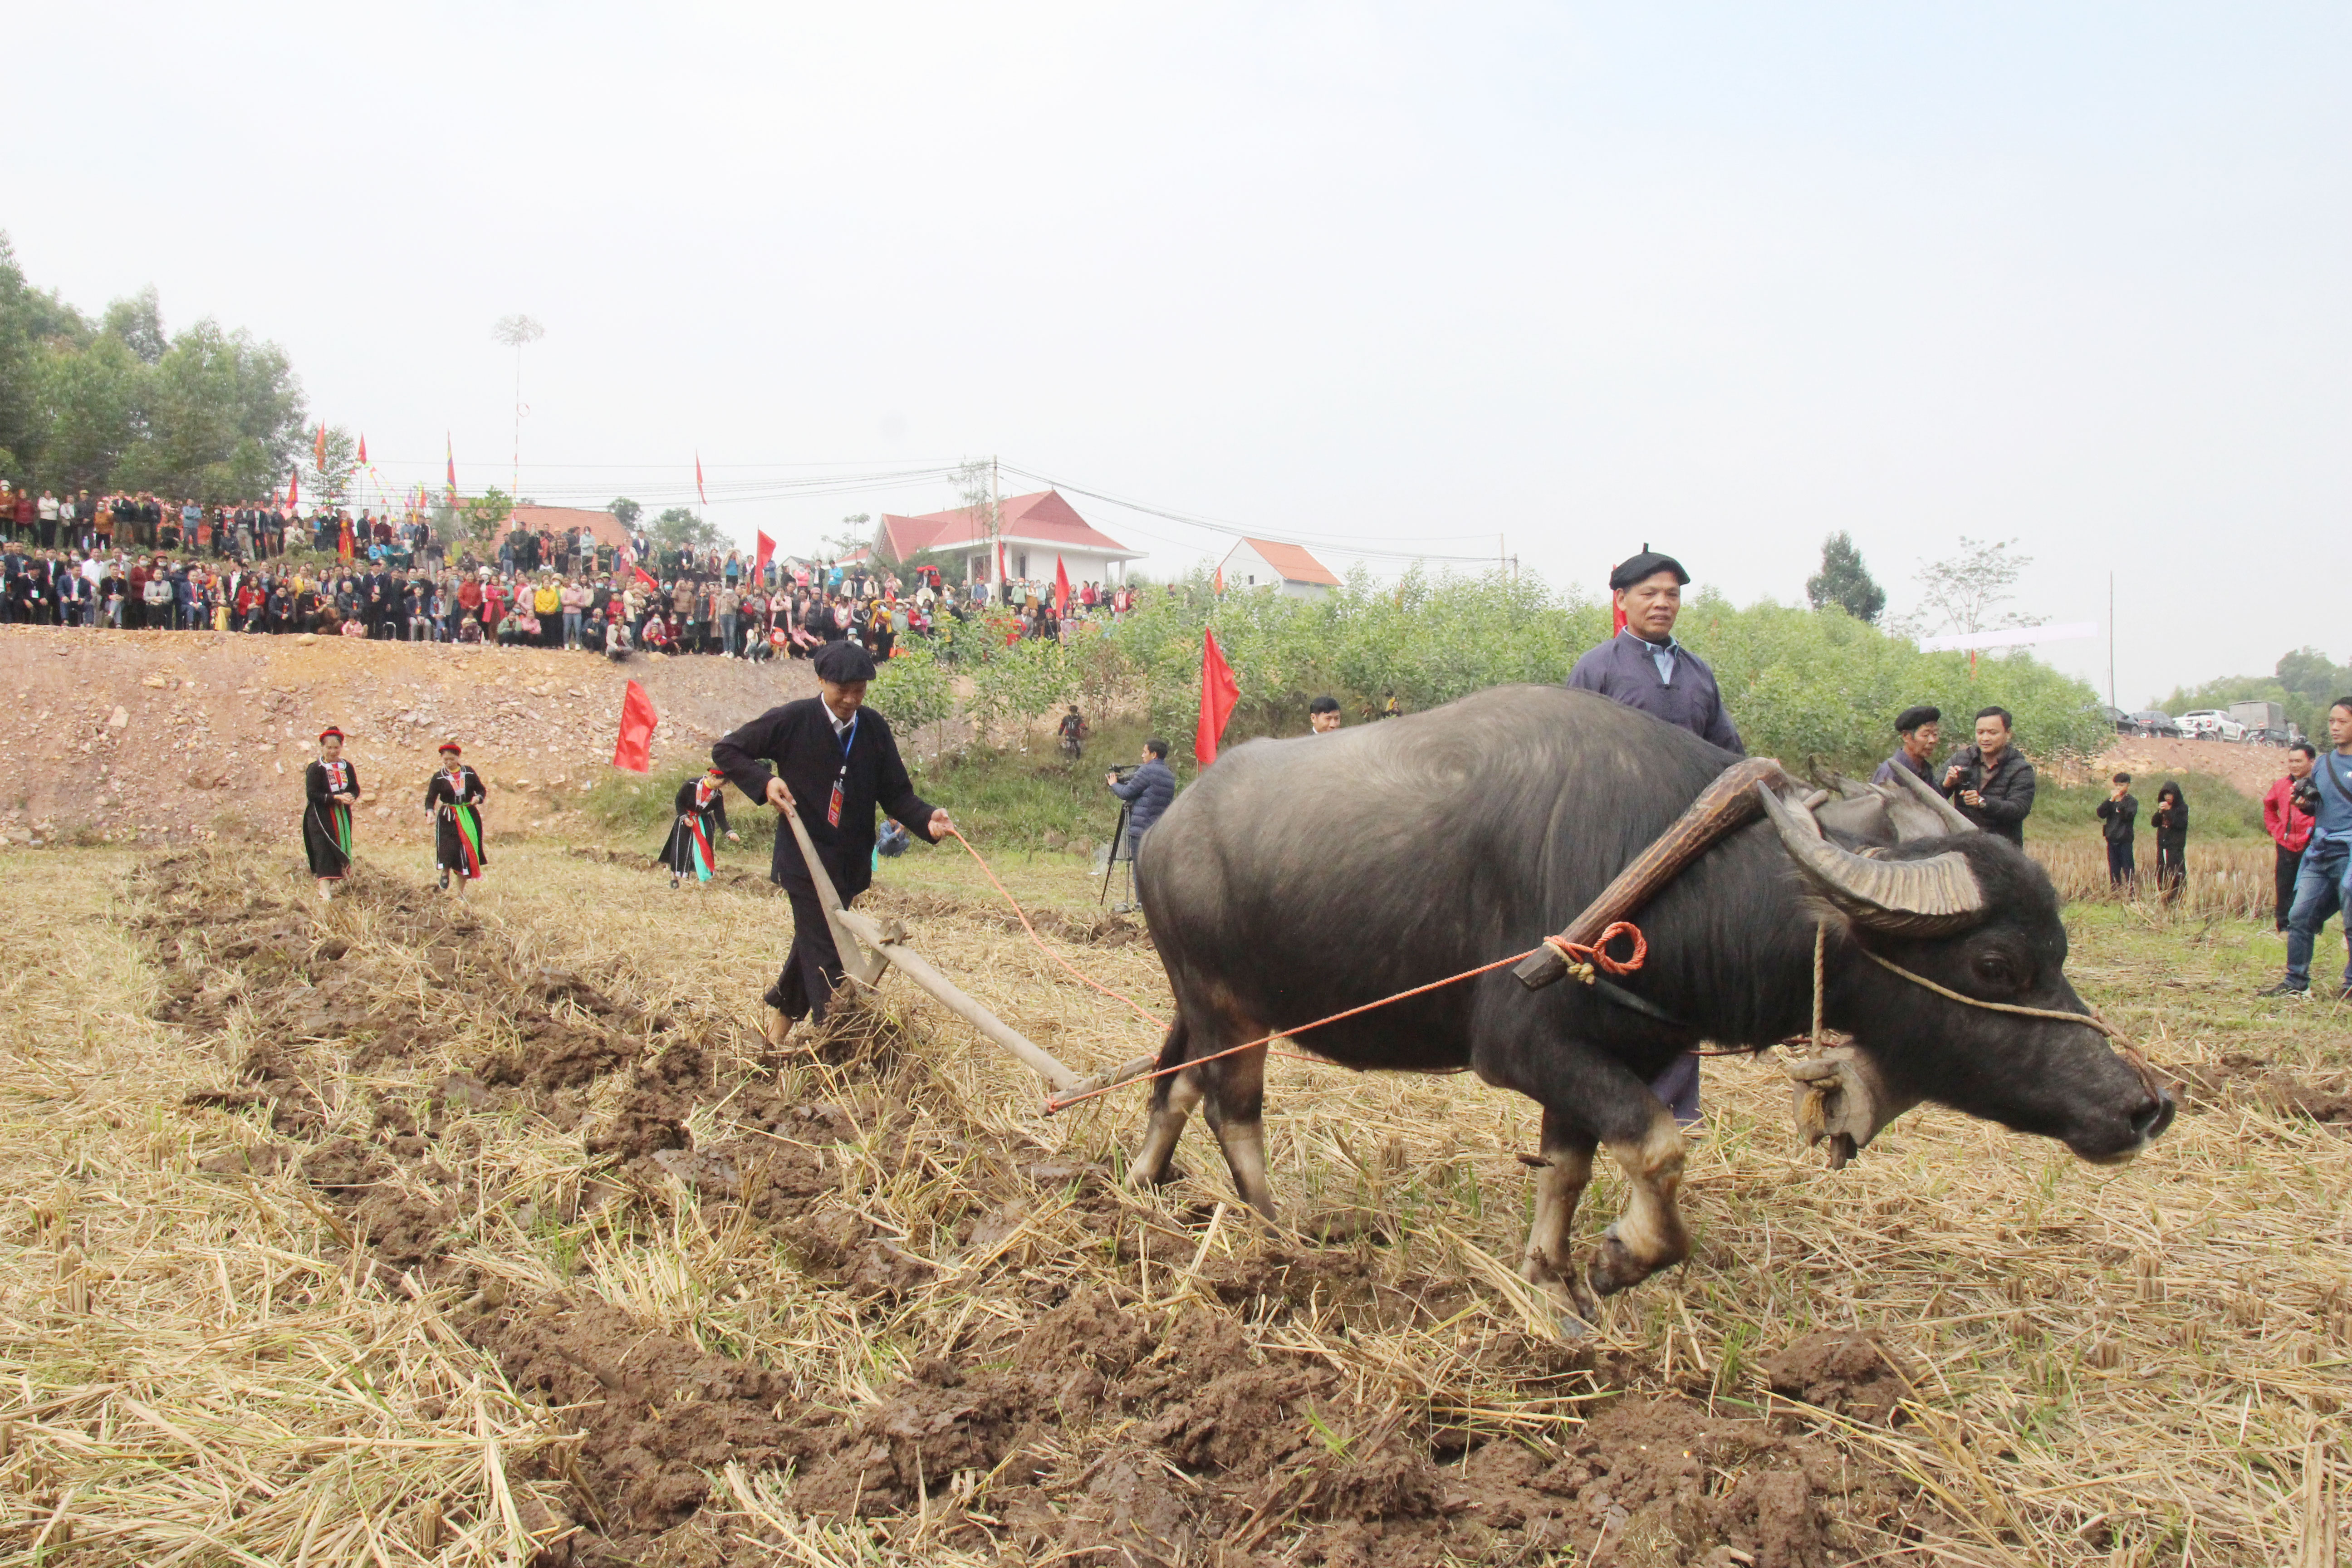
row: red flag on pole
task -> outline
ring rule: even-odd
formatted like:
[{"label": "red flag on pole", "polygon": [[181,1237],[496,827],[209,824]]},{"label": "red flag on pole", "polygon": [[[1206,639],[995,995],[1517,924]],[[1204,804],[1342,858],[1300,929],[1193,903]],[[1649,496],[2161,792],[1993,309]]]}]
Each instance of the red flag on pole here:
[{"label": "red flag on pole", "polygon": [[445,447],[447,454],[446,484],[449,491],[454,496],[457,485],[454,463],[454,446],[445,431]]},{"label": "red flag on pole", "polygon": [[657,715],[650,698],[635,680],[626,683],[615,752],[613,760],[614,766],[643,773],[650,773],[650,742],[657,723]]},{"label": "red flag on pole", "polygon": [[698,492],[702,505],[706,507],[709,504],[705,491],[702,468],[700,464],[698,451],[695,456],[695,467]]},{"label": "red flag on pole", "polygon": [[645,571],[642,566],[634,567],[635,583],[649,591],[657,591],[659,585],[656,579]]},{"label": "red flag on pole", "polygon": [[774,552],[775,542],[762,531],[755,531],[755,560],[752,575],[755,581],[764,582],[766,568]]},{"label": "red flag on pole", "polygon": [[1003,542],[1000,540],[997,546],[997,576],[1000,585],[1009,583],[1009,573],[1007,566]]},{"label": "red flag on pole", "polygon": [[1054,601],[1056,616],[1064,614],[1070,596],[1071,587],[1062,558],[1056,553],[1055,584]]},{"label": "red flag on pole", "polygon": [[289,470],[289,487],[285,504],[288,510],[292,510],[298,506],[299,488],[299,473]]},{"label": "red flag on pole", "polygon": [[1205,629],[1202,697],[1195,747],[1199,765],[1205,767],[1214,763],[1222,732],[1238,701],[1239,687],[1215,640],[1213,629]]},{"label": "red flag on pole", "polygon": [[327,432],[323,421],[317,429],[314,443],[314,467],[322,473],[327,464]]},{"label": "red flag on pole", "polygon": [[359,439],[357,449],[357,461],[364,467],[367,463],[367,452],[363,432]]},{"label": "red flag on pole", "polygon": [[1213,581],[1213,593],[1220,596],[1223,590],[1222,566],[1221,563],[1214,570]]}]

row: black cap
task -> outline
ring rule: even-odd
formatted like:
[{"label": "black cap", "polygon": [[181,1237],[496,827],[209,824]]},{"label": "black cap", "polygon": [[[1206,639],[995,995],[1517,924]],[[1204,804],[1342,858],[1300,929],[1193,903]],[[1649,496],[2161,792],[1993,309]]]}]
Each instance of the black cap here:
[{"label": "black cap", "polygon": [[814,672],[822,679],[840,684],[871,680],[875,676],[877,668],[871,654],[859,643],[844,640],[827,643],[813,658]]},{"label": "black cap", "polygon": [[1931,705],[1915,705],[1906,709],[1896,717],[1894,727],[1897,733],[1910,733],[1925,724],[1940,722],[1940,709]]},{"label": "black cap", "polygon": [[1642,582],[1662,571],[1672,571],[1679,584],[1687,584],[1692,579],[1678,561],[1665,554],[1645,550],[1622,563],[1613,569],[1609,579],[1609,587],[1613,590],[1623,590]]}]

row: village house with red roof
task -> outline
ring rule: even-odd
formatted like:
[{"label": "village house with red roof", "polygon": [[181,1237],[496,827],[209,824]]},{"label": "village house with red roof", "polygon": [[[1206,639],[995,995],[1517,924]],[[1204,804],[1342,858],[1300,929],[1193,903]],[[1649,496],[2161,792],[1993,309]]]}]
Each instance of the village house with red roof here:
[{"label": "village house with red roof", "polygon": [[1244,538],[1236,542],[1219,564],[1224,589],[1272,588],[1289,597],[1315,597],[1339,585],[1339,579],[1302,546],[1282,542]]},{"label": "village house with red roof", "polygon": [[[1053,581],[1057,555],[1073,586],[1087,581],[1105,584],[1124,581],[1126,563],[1143,558],[1089,524],[1063,497],[1052,489],[1003,500],[998,505],[1003,575],[1011,580]],[[917,516],[882,515],[875,540],[875,552],[893,562],[904,562],[924,550],[961,556],[971,579],[996,582],[999,566],[991,561],[985,509],[961,508]]]}]

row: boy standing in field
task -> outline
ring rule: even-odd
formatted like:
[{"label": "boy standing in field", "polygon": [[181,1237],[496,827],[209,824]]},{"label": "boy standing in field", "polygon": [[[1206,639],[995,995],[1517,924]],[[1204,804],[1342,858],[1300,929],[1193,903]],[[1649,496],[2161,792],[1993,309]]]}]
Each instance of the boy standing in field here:
[{"label": "boy standing in field", "polygon": [[2120,772],[2113,775],[2110,797],[2096,807],[2107,852],[2111,886],[2120,890],[2133,881],[2136,874],[2134,836],[2138,802],[2129,792],[2131,774]]}]

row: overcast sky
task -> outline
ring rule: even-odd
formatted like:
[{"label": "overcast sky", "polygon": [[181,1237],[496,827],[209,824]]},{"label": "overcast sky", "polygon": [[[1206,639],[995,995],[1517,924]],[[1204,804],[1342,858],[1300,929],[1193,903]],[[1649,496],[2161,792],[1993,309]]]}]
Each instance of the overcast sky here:
[{"label": "overcast sky", "polygon": [[[2352,416],[2352,11],[2339,5],[106,5],[13,6],[0,217],[29,277],[89,310],[152,282],[173,328],[208,313],[287,347],[318,415],[357,430],[394,480],[439,478],[446,431],[467,488],[509,479],[515,366],[490,323],[524,310],[547,329],[523,359],[522,492],[546,501],[688,500],[698,449],[721,527],[806,546],[845,513],[953,505],[940,479],[809,495],[787,489],[818,475],[929,469],[986,455],[1073,485],[1309,543],[1339,567],[1360,548],[1492,557],[1589,584],[1646,540],[1736,598],[1798,601],[1825,531],[1849,529],[1900,611],[1915,604],[1914,573],[1965,534],[2024,542],[2023,611],[2104,626],[2115,571],[2124,705],[2312,643],[2344,658]],[[1223,547],[1211,531],[1073,496],[1091,519],[1170,571]],[[2105,638],[2042,650],[2105,689]]]}]

